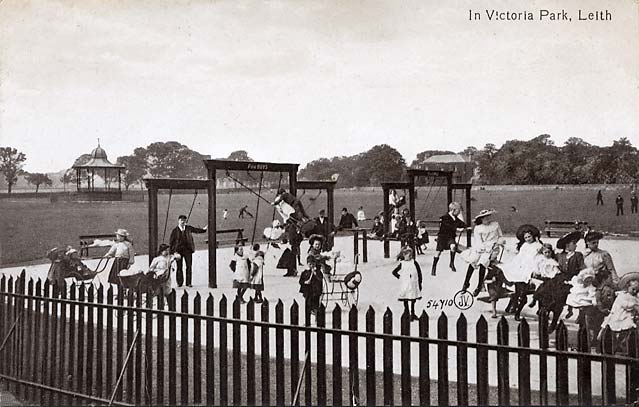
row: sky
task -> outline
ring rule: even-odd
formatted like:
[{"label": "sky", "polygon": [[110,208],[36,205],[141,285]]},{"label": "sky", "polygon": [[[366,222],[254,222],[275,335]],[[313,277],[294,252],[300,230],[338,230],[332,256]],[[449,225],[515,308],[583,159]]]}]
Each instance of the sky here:
[{"label": "sky", "polygon": [[[76,157],[95,148],[98,138],[112,160],[156,141],[178,141],[199,152],[217,158],[243,148],[258,161],[307,163],[316,158],[355,155],[383,142],[397,148],[409,164],[420,151],[436,149],[459,151],[470,145],[480,148],[489,142],[499,146],[508,139],[528,139],[548,133],[559,146],[570,137],[579,137],[593,144],[608,145],[623,136],[639,146],[639,0],[470,0],[334,1],[326,0],[110,1],[0,0],[0,146],[12,146],[27,154],[26,171],[51,172],[70,167]],[[488,21],[486,10],[532,12],[534,21]],[[578,21],[578,11],[609,10],[612,21]],[[538,21],[541,10],[566,11],[573,21]],[[470,9],[481,14],[481,20],[469,20]]]}]

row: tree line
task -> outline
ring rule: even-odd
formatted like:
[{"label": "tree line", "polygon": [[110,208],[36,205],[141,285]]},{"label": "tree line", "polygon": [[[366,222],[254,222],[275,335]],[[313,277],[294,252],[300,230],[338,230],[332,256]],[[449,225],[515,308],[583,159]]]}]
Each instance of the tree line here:
[{"label": "tree line", "polygon": [[[595,184],[635,183],[639,175],[639,152],[625,136],[615,141],[609,146],[595,146],[577,137],[569,138],[561,147],[554,144],[550,135],[544,134],[527,141],[517,140],[508,140],[499,148],[490,142],[480,149],[470,146],[457,153],[468,158],[477,165],[479,176],[477,184]],[[357,155],[317,159],[308,163],[299,173],[300,179],[319,180],[333,179],[339,173],[339,186],[344,187],[378,186],[382,180],[403,180],[408,164],[396,149],[386,144],[381,144]],[[137,184],[141,186],[143,177],[166,178],[206,178],[206,170],[201,161],[211,158],[177,142],[155,142],[145,147],[136,148],[131,155],[118,157],[116,162],[125,166],[122,176],[122,181],[126,190]],[[0,147],[0,168],[10,192],[21,175],[38,190],[41,185],[51,186],[53,181],[48,174],[24,172],[23,167],[27,158],[25,154],[12,147]],[[455,153],[452,151],[426,150],[419,153],[409,166],[419,165],[430,156]],[[58,179],[64,186],[75,181],[75,171],[71,166]],[[236,181],[256,184],[259,180],[254,174],[233,174]],[[253,161],[245,150],[239,150],[230,154],[226,159],[248,161]],[[267,174],[262,181],[272,186],[279,182],[276,174]],[[72,165],[82,165],[89,161],[91,154],[82,154]]]}]

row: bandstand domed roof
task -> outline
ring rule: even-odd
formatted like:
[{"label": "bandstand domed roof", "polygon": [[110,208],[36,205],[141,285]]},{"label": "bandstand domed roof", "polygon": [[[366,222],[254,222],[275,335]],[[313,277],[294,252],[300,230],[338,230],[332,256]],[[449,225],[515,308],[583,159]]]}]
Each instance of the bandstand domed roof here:
[{"label": "bandstand domed roof", "polygon": [[108,161],[107,154],[105,150],[101,147],[98,140],[98,145],[91,153],[91,159],[86,163],[82,165],[74,165],[73,168],[126,168],[122,165],[114,164]]}]

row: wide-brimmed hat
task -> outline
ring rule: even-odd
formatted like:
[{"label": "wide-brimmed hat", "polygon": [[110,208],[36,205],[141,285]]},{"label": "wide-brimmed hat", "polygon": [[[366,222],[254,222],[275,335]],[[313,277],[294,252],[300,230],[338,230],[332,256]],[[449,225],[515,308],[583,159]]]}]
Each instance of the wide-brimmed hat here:
[{"label": "wide-brimmed hat", "polygon": [[516,236],[518,240],[523,241],[524,239],[524,235],[527,233],[531,233],[533,237],[538,238],[540,237],[540,231],[536,226],[529,224],[524,224],[519,227],[516,232]]},{"label": "wide-brimmed hat", "polygon": [[124,237],[128,237],[129,235],[128,231],[126,229],[120,228],[115,231],[116,236],[117,235],[119,235]]},{"label": "wide-brimmed hat", "polygon": [[561,237],[557,242],[556,247],[559,249],[563,250],[566,248],[566,244],[573,241],[575,242],[579,241],[582,237],[582,235],[580,231],[574,231],[569,233],[568,233]]},{"label": "wide-brimmed hat", "polygon": [[581,276],[582,281],[586,279],[587,278],[594,278],[596,277],[596,273],[594,269],[590,268],[583,268],[579,273],[580,278]]},{"label": "wide-brimmed hat", "polygon": [[474,219],[476,220],[480,218],[488,216],[493,214],[497,212],[493,209],[482,209],[478,215],[476,215]]},{"label": "wide-brimmed hat", "polygon": [[309,237],[309,244],[312,246],[316,240],[319,240],[323,246],[325,239],[326,238],[322,235],[318,234],[314,234]]},{"label": "wide-brimmed hat", "polygon": [[625,274],[620,278],[620,279],[618,283],[618,288],[620,289],[624,289],[631,281],[635,280],[639,280],[639,272],[630,272]]},{"label": "wide-brimmed hat", "polygon": [[601,240],[604,236],[602,232],[591,230],[588,231],[584,233],[584,240],[587,242],[598,240]]},{"label": "wide-brimmed hat", "polygon": [[354,271],[352,272],[347,274],[344,278],[344,283],[347,288],[351,290],[353,290],[357,288],[360,284],[362,280],[362,274],[358,271]]}]

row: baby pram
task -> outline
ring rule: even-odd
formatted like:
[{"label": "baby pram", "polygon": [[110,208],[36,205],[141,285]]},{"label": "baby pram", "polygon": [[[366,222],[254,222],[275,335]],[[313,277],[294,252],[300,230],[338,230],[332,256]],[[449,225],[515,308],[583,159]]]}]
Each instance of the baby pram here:
[{"label": "baby pram", "polygon": [[79,254],[76,250],[69,246],[65,248],[57,248],[50,249],[47,253],[47,257],[52,261],[47,277],[50,282],[60,287],[64,286],[66,278],[72,278],[76,284],[86,290],[89,286],[93,284],[99,273],[106,269],[108,262],[108,258],[101,258],[95,268],[91,269],[81,261]]}]

